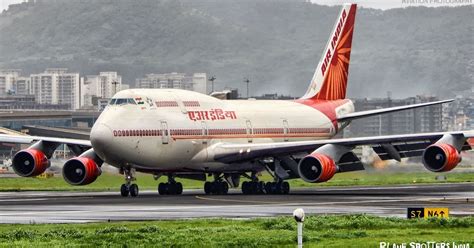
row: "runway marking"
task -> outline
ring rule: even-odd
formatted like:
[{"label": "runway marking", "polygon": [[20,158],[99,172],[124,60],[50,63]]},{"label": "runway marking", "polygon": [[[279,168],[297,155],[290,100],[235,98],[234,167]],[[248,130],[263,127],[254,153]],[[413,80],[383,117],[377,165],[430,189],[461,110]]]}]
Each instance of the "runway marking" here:
[{"label": "runway marking", "polygon": [[228,202],[248,203],[266,204],[286,204],[283,202],[275,202],[257,201],[241,200],[223,199],[209,198],[207,197],[195,196],[196,199],[205,200],[215,201]]},{"label": "runway marking", "polygon": [[355,204],[374,203],[378,203],[401,202],[407,202],[411,201],[416,202],[443,202],[447,204],[456,202],[449,202],[449,200],[453,200],[466,199],[462,197],[457,197],[441,199],[437,198],[416,198],[398,199],[382,200],[384,199],[374,200],[350,201],[344,201],[338,202],[333,201],[329,202],[290,202],[292,203],[284,202],[276,202],[256,201],[242,200],[224,199],[214,198],[195,196],[195,198],[202,200],[214,201],[227,202],[246,203],[263,204],[268,204],[285,206],[298,205],[326,205],[349,204]]}]

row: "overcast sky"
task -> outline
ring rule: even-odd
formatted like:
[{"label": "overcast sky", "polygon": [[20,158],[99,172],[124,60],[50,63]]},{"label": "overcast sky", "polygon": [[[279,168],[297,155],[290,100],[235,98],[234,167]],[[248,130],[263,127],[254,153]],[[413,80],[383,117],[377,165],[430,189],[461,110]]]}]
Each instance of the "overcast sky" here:
[{"label": "overcast sky", "polygon": [[[450,6],[457,6],[451,2],[456,2],[452,0],[436,0],[438,1],[430,0],[369,0],[315,0],[311,0],[312,2],[325,5],[339,5],[343,3],[349,2],[353,2],[357,3],[361,6],[369,8],[385,9],[396,8],[411,6],[421,5],[429,7]],[[16,3],[24,2],[26,0],[0,0],[0,12],[7,8],[9,4]],[[474,2],[474,0],[457,0],[457,2],[461,2],[472,5]],[[417,2],[421,4],[409,4],[406,2]]]},{"label": "overcast sky", "polygon": [[8,5],[14,3],[19,3],[24,1],[22,0],[0,0],[0,12],[4,10],[5,9],[7,9]]},{"label": "overcast sky", "polygon": [[439,7],[442,6],[451,6],[453,7],[463,5],[473,5],[474,0],[351,0],[310,0],[314,3],[325,5],[338,5],[349,2],[353,2],[358,4],[360,6],[368,8],[385,9],[406,7],[413,6]]}]

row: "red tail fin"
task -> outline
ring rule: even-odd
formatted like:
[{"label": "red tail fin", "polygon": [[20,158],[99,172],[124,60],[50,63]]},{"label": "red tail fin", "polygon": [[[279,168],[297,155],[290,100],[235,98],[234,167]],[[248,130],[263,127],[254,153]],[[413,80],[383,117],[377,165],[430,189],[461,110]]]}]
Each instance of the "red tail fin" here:
[{"label": "red tail fin", "polygon": [[306,93],[301,99],[333,100],[344,99],[346,96],[347,83],[351,49],[356,11],[356,4],[349,4],[344,5],[326,47],[325,52],[322,57],[315,72],[310,85]]}]

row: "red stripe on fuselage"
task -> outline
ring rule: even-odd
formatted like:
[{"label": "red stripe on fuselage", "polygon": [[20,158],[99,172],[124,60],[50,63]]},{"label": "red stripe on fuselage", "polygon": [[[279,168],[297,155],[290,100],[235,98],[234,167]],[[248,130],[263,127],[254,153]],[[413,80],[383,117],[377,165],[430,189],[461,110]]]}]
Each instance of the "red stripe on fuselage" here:
[{"label": "red stripe on fuselage", "polygon": [[294,102],[309,106],[319,111],[329,118],[334,127],[337,132],[338,128],[338,125],[336,112],[336,108],[337,108],[349,102],[351,100],[345,99],[329,101],[328,100],[306,99],[299,99]]}]

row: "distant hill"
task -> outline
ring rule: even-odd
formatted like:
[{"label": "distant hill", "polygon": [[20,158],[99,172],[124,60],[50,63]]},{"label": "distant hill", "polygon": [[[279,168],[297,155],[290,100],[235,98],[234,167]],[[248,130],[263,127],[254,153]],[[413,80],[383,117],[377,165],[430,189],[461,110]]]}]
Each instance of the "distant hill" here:
[{"label": "distant hill", "polygon": [[[300,1],[284,0],[273,1],[187,0],[179,1],[133,0],[82,0],[78,1],[40,0],[36,4],[13,9],[0,14],[0,68],[21,68],[25,74],[41,71],[47,67],[67,67],[71,70],[89,74],[104,70],[117,70],[122,74],[125,81],[133,85],[136,78],[148,73],[173,72],[206,72],[217,77],[216,88],[227,86],[244,88],[243,77],[250,77],[252,90],[257,94],[265,92],[276,92],[298,96],[304,92],[315,68],[340,8],[321,6]],[[473,6],[452,8],[433,8],[417,7],[384,11],[369,9],[358,9],[350,70],[349,95],[353,97],[385,96],[387,91],[392,91],[395,97],[409,96],[417,94],[442,94],[443,98],[468,89],[474,84],[474,37]]]}]

